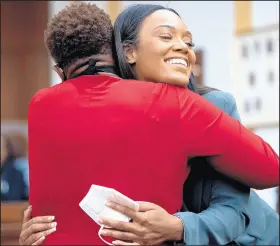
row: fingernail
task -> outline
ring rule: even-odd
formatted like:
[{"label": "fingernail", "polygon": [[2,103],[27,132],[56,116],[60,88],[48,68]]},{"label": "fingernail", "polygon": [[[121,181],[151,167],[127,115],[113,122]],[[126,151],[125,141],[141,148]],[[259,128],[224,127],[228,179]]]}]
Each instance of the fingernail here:
[{"label": "fingernail", "polygon": [[57,226],[57,222],[53,222],[52,224],[51,222],[51,227],[56,227]]},{"label": "fingernail", "polygon": [[106,204],[105,205],[109,207],[113,205],[112,204],[111,202],[106,202]]},{"label": "fingernail", "polygon": [[100,218],[98,218],[97,221],[99,224],[103,224],[104,222],[104,220]]},{"label": "fingernail", "polygon": [[55,230],[56,232],[56,227],[51,229],[50,228],[50,233],[54,232]]},{"label": "fingernail", "polygon": [[55,216],[50,216],[49,219],[51,221],[53,221],[55,218]]}]

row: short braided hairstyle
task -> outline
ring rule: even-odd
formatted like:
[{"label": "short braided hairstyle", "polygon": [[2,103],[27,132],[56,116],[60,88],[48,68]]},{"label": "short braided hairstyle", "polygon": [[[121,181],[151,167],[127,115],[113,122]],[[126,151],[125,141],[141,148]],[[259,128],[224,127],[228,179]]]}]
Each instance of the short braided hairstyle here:
[{"label": "short braided hairstyle", "polygon": [[44,41],[49,53],[61,69],[69,65],[74,61],[80,58],[83,58],[98,54],[112,54],[113,30],[112,23],[108,15],[94,4],[81,2],[77,3],[74,3],[66,7],[53,17],[47,26],[44,35]]}]

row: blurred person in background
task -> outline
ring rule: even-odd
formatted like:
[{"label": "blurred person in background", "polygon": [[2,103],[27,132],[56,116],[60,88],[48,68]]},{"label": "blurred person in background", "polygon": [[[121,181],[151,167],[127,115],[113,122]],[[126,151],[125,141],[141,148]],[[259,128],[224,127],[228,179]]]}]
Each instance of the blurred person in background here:
[{"label": "blurred person in background", "polygon": [[27,151],[27,142],[26,138],[22,135],[18,134],[1,134],[1,201],[11,201],[28,200],[29,185],[28,184],[28,174]]}]

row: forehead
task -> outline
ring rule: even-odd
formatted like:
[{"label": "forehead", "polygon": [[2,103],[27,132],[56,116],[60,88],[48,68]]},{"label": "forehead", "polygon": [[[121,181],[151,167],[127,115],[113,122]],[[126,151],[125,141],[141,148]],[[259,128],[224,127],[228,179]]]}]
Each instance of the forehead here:
[{"label": "forehead", "polygon": [[158,10],[153,13],[144,19],[141,30],[152,30],[162,25],[171,26],[172,26],[177,29],[179,29],[183,31],[187,31],[187,27],[181,18],[174,13],[168,10],[162,9],[164,10]]}]

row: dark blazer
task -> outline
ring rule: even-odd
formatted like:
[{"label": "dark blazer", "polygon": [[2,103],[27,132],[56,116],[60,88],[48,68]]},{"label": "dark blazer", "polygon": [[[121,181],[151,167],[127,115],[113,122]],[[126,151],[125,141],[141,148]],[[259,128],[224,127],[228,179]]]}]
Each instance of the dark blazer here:
[{"label": "dark blazer", "polygon": [[[175,214],[180,217],[184,225],[184,238],[187,245],[207,245],[211,244],[220,245],[225,245],[231,243],[239,245],[279,245],[279,216],[267,203],[260,199],[254,191],[214,171],[206,162],[204,158],[195,158],[188,164],[196,163],[193,167],[190,175],[184,186],[184,201],[189,211]],[[212,91],[203,96],[228,114],[237,119],[240,119],[237,109],[235,101],[231,94],[219,91]]]}]

